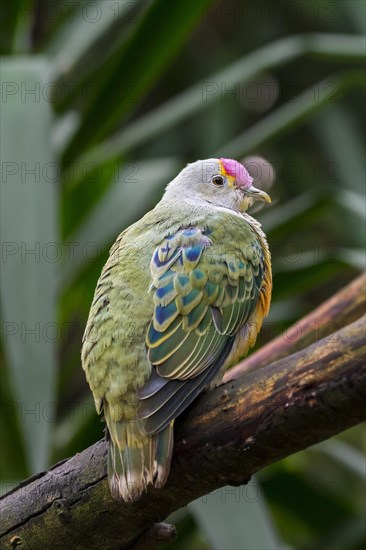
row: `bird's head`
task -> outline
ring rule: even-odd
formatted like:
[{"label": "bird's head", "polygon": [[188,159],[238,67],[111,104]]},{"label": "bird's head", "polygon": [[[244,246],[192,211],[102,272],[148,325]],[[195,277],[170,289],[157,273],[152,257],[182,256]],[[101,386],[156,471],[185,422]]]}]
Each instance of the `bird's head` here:
[{"label": "bird's head", "polygon": [[215,206],[219,206],[229,208],[238,212],[245,212],[256,201],[272,202],[268,194],[252,185],[253,179],[243,165],[232,159],[221,158],[217,159],[213,159],[200,160],[188,165],[180,173],[168,186],[166,192],[167,195],[176,199],[185,198],[203,200]]}]

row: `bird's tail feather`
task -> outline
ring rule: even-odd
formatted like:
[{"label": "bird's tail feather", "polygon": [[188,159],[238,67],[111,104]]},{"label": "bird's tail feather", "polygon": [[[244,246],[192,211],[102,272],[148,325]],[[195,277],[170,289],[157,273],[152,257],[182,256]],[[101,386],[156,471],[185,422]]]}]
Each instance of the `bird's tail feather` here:
[{"label": "bird's tail feather", "polygon": [[116,500],[131,501],[138,500],[151,482],[155,487],[162,487],[168,478],[173,447],[173,422],[157,434],[147,435],[143,433],[143,421],[139,420],[119,421],[114,421],[106,414],[106,420],[110,436],[108,455],[108,480],[112,495]]},{"label": "bird's tail feather", "polygon": [[173,421],[156,435],[157,441],[157,446],[155,458],[156,477],[154,483],[155,487],[160,488],[165,485],[169,474],[173,447],[174,432],[173,429],[174,421]]}]

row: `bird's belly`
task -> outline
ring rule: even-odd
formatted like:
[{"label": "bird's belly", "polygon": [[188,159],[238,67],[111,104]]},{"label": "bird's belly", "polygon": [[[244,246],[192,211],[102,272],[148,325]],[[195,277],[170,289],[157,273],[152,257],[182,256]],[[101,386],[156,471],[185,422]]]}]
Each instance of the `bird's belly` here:
[{"label": "bird's belly", "polygon": [[96,401],[105,399],[113,406],[124,401],[127,408],[129,401],[134,409],[134,391],[144,383],[151,373],[151,366],[147,357],[145,342],[146,331],[153,312],[153,303],[148,291],[149,278],[145,269],[127,270],[125,262],[116,263],[109,269],[107,264],[99,282],[89,318],[83,346],[84,365],[89,383]]}]

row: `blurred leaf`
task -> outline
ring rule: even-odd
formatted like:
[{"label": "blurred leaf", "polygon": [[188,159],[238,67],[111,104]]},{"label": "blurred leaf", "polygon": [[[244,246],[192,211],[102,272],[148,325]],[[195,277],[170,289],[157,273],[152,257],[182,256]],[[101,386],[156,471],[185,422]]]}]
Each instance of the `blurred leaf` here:
[{"label": "blurred leaf", "polygon": [[206,536],[212,548],[217,548],[224,550],[248,549],[253,550],[274,549],[287,548],[280,541],[277,535],[276,530],[266,506],[258,479],[245,486],[237,487],[224,487],[189,504],[188,509],[192,511],[197,522]]},{"label": "blurred leaf", "polygon": [[129,33],[138,19],[138,11],[146,5],[146,0],[106,0],[97,4],[86,3],[79,6],[70,23],[70,19],[66,20],[47,49],[53,55],[51,80],[55,83],[53,99],[53,104],[57,112],[63,112],[72,105],[80,101],[80,96],[84,99],[90,98],[94,92],[96,83],[104,79],[109,65],[115,67],[115,57],[128,39]]},{"label": "blurred leaf", "polygon": [[339,96],[354,88],[359,86],[366,87],[366,75],[362,72],[348,72],[341,75],[335,75],[325,80],[315,84],[308,89],[302,92],[300,98],[295,97],[293,102],[287,102],[276,110],[265,117],[251,128],[230,142],[220,149],[222,156],[238,157],[248,153],[265,144],[275,137],[277,139],[282,133],[287,132],[310,118],[314,113],[339,101]]},{"label": "blurred leaf", "polygon": [[278,300],[276,296],[273,302],[272,301],[271,307],[266,323],[279,325],[278,324],[283,322],[286,326],[290,325],[292,321],[296,321],[302,316],[306,314],[304,306],[299,299],[294,298],[285,300],[286,299]]},{"label": "blurred leaf", "polygon": [[312,250],[300,250],[295,243],[293,250],[289,250],[288,257],[284,254],[282,259],[278,259],[275,264],[276,271],[285,271],[292,272],[318,266],[322,264],[337,264],[338,262],[347,263],[357,269],[361,269],[364,264],[364,260],[365,256],[363,251],[357,251],[346,249],[339,249],[335,251],[332,251],[332,257],[329,257],[329,251],[319,248]]},{"label": "blurred leaf", "polygon": [[65,115],[60,117],[55,121],[53,125],[53,129],[51,137],[53,149],[59,158],[64,148],[74,133],[80,122],[80,117],[77,111],[73,111],[69,110]]},{"label": "blurred leaf", "polygon": [[[53,461],[57,461],[67,456],[71,456],[81,451],[93,443],[97,439],[102,437],[104,425],[101,421],[101,417],[97,415],[93,399],[91,394],[78,404],[70,403],[64,404],[64,413],[62,418],[57,424],[53,432]],[[95,429],[97,426],[97,434]]]},{"label": "blurred leaf", "polygon": [[[12,394],[8,379],[9,369],[4,370],[1,374],[0,393],[0,447],[1,451],[0,456],[0,495],[5,493],[12,488],[13,484],[26,477],[28,470],[26,462],[26,455],[17,404],[12,397]],[[5,359],[1,353],[0,359],[5,363]]]},{"label": "blurred leaf", "polygon": [[[333,182],[339,181],[343,190],[363,193],[365,189],[364,172],[365,174],[364,157],[364,153],[362,145],[363,131],[358,125],[357,119],[353,117],[343,104],[338,104],[336,108],[322,114],[313,126],[315,135],[320,144],[328,154],[329,159],[338,159],[333,168]],[[340,148],[340,136],[342,136],[342,145]],[[358,82],[362,84],[362,77]]]},{"label": "blurred leaf", "polygon": [[33,0],[4,0],[1,4],[1,15],[0,22],[1,20],[0,31],[0,49],[1,55],[12,53],[15,43],[15,36],[18,24],[23,13],[23,18],[33,2]]},{"label": "blurred leaf", "polygon": [[342,6],[344,10],[348,13],[349,17],[352,21],[355,29],[358,33],[363,34],[366,32],[366,26],[365,7],[364,3],[357,0],[347,0],[346,2],[342,2]]},{"label": "blurred leaf", "polygon": [[[344,500],[337,490],[337,484],[325,480],[321,483],[313,482],[301,475],[301,472],[293,472],[286,468],[287,460],[271,468],[268,476],[261,480],[265,495],[280,529],[281,534],[285,540],[292,539],[296,548],[302,547],[306,544],[314,543],[314,537],[337,526],[340,521],[352,519],[352,505]],[[322,548],[317,545],[312,548]]]},{"label": "blurred leaf", "polygon": [[303,55],[311,55],[338,60],[348,57],[355,61],[362,61],[365,57],[362,37],[344,35],[311,34],[284,38],[256,50],[235,62],[223,70],[208,76],[199,82],[144,116],[129,124],[127,128],[120,131],[110,138],[86,153],[79,160],[81,164],[93,161],[101,164],[128,152],[162,132],[175,125],[187,117],[193,115],[207,106],[212,102],[220,100],[222,85],[228,90],[238,83],[249,82],[253,77],[261,72],[286,64]]},{"label": "blurred leaf", "polygon": [[335,194],[335,198],[340,205],[349,209],[352,214],[356,214],[362,219],[366,219],[366,207],[362,193],[353,192],[349,190],[345,189],[341,189]]},{"label": "blurred leaf", "polygon": [[127,16],[140,2],[136,0],[127,1],[103,0],[103,2],[91,7],[90,12],[94,10],[96,14],[92,14],[87,17],[86,5],[80,5],[78,11],[74,16],[71,25],[70,20],[66,21],[60,30],[53,39],[47,50],[52,56],[52,81],[58,81],[63,74],[70,79],[70,74],[74,73],[76,67],[91,48],[104,34],[108,33],[115,22]]},{"label": "blurred leaf", "polygon": [[53,259],[58,246],[57,223],[57,169],[50,146],[49,138],[52,119],[49,104],[42,96],[33,92],[25,96],[20,92],[22,85],[33,91],[47,82],[49,66],[45,59],[36,57],[3,60],[2,65],[3,81],[12,86],[13,93],[6,95],[2,104],[1,153],[3,172],[1,211],[1,232],[4,250],[0,288],[4,333],[4,344],[10,367],[9,377],[27,451],[29,473],[44,469],[48,465],[51,424],[49,419],[53,412],[52,403],[55,393],[56,358],[55,353],[56,306],[55,283],[56,264]]},{"label": "blurred leaf", "polygon": [[261,213],[259,217],[266,233],[271,233],[281,229],[288,228],[289,225],[295,223],[298,228],[300,223],[307,223],[309,219],[309,213],[313,210],[322,205],[322,201],[319,193],[313,190],[308,190],[295,198],[284,202],[283,204],[276,204],[271,208]]},{"label": "blurred leaf", "polygon": [[[191,0],[187,2],[167,2],[163,0],[153,0],[148,9],[144,14],[134,32],[122,47],[114,67],[111,67],[110,73],[100,85],[95,97],[85,113],[80,127],[71,141],[64,155],[64,160],[66,164],[79,153],[105,136],[107,132],[116,128],[116,120],[121,119],[129,111],[133,109],[141,98],[154,83],[154,79],[168,64],[177,53],[194,24],[198,23],[208,4],[207,0]],[[142,42],[150,44],[148,48],[141,48]]]},{"label": "blurred leaf", "polygon": [[339,440],[334,439],[332,440],[326,441],[309,448],[310,453],[311,452],[323,453],[328,455],[339,462],[358,476],[364,483],[366,471],[366,459],[364,454],[350,445]]},{"label": "blurred leaf", "polygon": [[[276,299],[284,298],[294,294],[299,294],[313,289],[328,280],[331,280],[341,273],[345,273],[344,264],[340,262],[334,261],[315,262],[310,258],[314,255],[311,252],[306,259],[305,257],[299,266],[294,262],[284,262],[278,268],[274,269],[274,290]],[[359,273],[349,268],[349,279]]]},{"label": "blurred leaf", "polygon": [[[364,515],[358,515],[345,521],[342,521],[323,536],[318,539],[315,543],[317,548],[321,548],[327,550],[337,550],[341,549],[354,550],[358,550],[365,547],[366,539],[366,524]],[[314,549],[314,541],[305,549],[312,550]]]},{"label": "blurred leaf", "polygon": [[109,162],[101,167],[95,163],[90,163],[82,168],[82,176],[78,186],[74,185],[74,176],[73,171],[64,174],[61,183],[62,194],[61,195],[61,209],[62,235],[64,239],[75,233],[81,225],[85,222],[91,211],[98,203],[113,183],[118,182],[118,174],[121,169],[119,163],[115,163]]},{"label": "blurred leaf", "polygon": [[[366,247],[365,231],[360,230],[360,222],[364,224],[365,214],[365,202],[364,198],[365,188],[365,178],[364,155],[362,144],[363,133],[361,127],[359,129],[357,118],[353,118],[346,108],[342,105],[338,105],[337,108],[323,114],[312,128],[319,144],[327,154],[329,160],[330,174],[333,184],[338,184],[339,191],[334,196],[340,207],[339,211],[344,221],[343,229],[348,241],[352,240],[357,247]],[[359,220],[362,214],[363,219]]]},{"label": "blurred leaf", "polygon": [[345,263],[349,264],[351,266],[362,271],[366,269],[366,253],[364,249],[359,249],[341,248],[339,251],[339,259]]},{"label": "blurred leaf", "polygon": [[137,219],[139,213],[143,211],[143,201],[147,194],[152,195],[156,189],[161,189],[175,176],[179,164],[176,159],[154,159],[154,160],[137,163],[131,163],[119,166],[114,174],[114,179],[109,189],[86,220],[83,225],[73,237],[68,238],[68,244],[73,243],[75,252],[72,262],[66,263],[61,273],[60,287],[66,287],[88,260],[85,253],[89,246],[94,247],[97,252],[105,249],[125,227]]}]

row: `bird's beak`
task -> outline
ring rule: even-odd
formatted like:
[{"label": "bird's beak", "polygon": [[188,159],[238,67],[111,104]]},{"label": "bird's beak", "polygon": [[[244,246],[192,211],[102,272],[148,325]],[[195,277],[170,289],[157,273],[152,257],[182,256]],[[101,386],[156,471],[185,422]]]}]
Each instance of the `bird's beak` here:
[{"label": "bird's beak", "polygon": [[263,201],[269,203],[271,203],[271,199],[269,195],[264,191],[257,188],[253,186],[251,186],[247,189],[245,189],[244,193],[248,195],[254,199],[254,200]]}]

